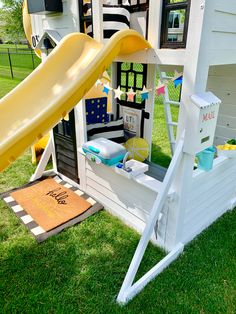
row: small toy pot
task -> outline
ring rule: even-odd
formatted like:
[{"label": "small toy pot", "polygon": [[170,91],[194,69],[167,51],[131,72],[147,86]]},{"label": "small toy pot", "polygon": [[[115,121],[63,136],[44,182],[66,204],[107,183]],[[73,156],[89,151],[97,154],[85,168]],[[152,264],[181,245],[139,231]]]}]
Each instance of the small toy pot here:
[{"label": "small toy pot", "polygon": [[213,166],[213,162],[216,151],[216,148],[213,146],[210,147],[198,153],[196,156],[198,159],[198,168],[205,171],[209,171],[211,170]]}]

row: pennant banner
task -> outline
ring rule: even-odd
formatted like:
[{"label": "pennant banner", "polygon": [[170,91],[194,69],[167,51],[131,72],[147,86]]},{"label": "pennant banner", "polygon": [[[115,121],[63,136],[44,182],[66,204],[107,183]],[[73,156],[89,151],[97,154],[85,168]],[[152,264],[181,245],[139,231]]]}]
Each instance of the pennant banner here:
[{"label": "pennant banner", "polygon": [[[152,89],[148,89],[144,86],[142,90],[141,91],[137,91],[135,92],[132,86],[128,92],[125,92],[121,90],[120,86],[117,87],[119,88],[113,88],[110,84],[109,82],[105,84],[103,83],[101,79],[98,79],[95,84],[95,85],[98,89],[99,84],[103,89],[103,91],[107,96],[112,90],[114,93],[114,98],[116,98],[120,100],[122,95],[126,94],[128,102],[129,101],[133,103],[136,95],[140,95],[143,102],[144,101],[149,99],[149,93],[152,92]],[[171,82],[172,80],[176,89],[178,86],[183,84],[183,74],[176,71],[175,70],[173,78],[171,78]],[[164,95],[165,95],[167,84],[168,86],[168,81],[163,82],[159,80],[158,83],[158,87],[157,85],[156,92],[157,96]]]},{"label": "pennant banner", "polygon": [[94,85],[98,88],[99,84],[103,89],[103,91],[107,96],[111,90],[112,91],[114,92],[114,98],[116,98],[120,100],[122,95],[126,94],[127,96],[127,100],[131,102],[134,102],[134,97],[137,95],[141,95],[142,101],[144,100],[148,100],[149,96],[149,93],[153,90],[151,89],[147,89],[144,85],[143,90],[135,92],[134,91],[132,87],[130,89],[128,92],[125,92],[121,90],[120,86],[117,87],[119,88],[115,88],[111,87],[109,83],[104,84],[99,78]]}]

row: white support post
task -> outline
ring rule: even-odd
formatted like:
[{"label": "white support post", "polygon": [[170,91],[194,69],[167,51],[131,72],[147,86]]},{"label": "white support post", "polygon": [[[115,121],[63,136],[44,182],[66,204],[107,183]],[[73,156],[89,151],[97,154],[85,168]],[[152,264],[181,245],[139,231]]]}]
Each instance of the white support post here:
[{"label": "white support post", "polygon": [[[111,84],[113,87],[117,87],[117,63],[115,62],[113,62],[111,68],[112,69],[111,72],[112,75],[111,80]],[[112,98],[112,111],[114,115],[114,117],[115,121],[118,118],[120,117],[117,117],[117,109],[116,100],[113,96]]]},{"label": "white support post", "polygon": [[97,0],[93,0],[92,3],[92,9],[93,21],[96,21],[96,23],[93,23],[93,33],[94,39],[101,43],[103,42],[103,5],[103,1]]},{"label": "white support post", "polygon": [[177,136],[177,140],[181,136],[183,128],[185,130],[185,124],[187,117],[187,110],[188,106],[189,98],[192,94],[205,91],[204,86],[206,87],[207,75],[203,75],[198,72],[207,71],[205,63],[206,57],[204,56],[207,52],[203,49],[207,49],[207,43],[202,47],[202,37],[206,31],[203,32],[204,18],[204,9],[202,8],[203,0],[196,0],[191,2],[191,7],[189,20],[188,35],[186,48],[185,53],[185,60],[183,75],[182,95],[181,99],[181,103],[178,121]]},{"label": "white support post", "polygon": [[54,137],[53,128],[50,132],[50,139],[52,142],[52,157],[53,169],[56,174],[57,172],[57,160],[56,155],[55,144]]},{"label": "white support post", "polygon": [[[184,67],[182,93],[177,132],[177,143],[181,135],[183,130],[186,129],[186,121],[191,113],[189,110],[188,104],[190,100],[190,96],[196,93],[203,92],[206,90],[209,66],[206,64],[207,42],[204,42],[204,36],[206,36],[206,31],[202,32],[202,29],[210,29],[210,27],[205,27],[203,23],[211,23],[205,17],[204,2],[201,0],[191,1],[191,8],[189,22],[188,34],[185,59],[186,59]],[[195,155],[184,154],[183,160],[178,170],[178,180],[173,181],[173,186],[178,198],[178,200],[173,217],[175,218],[175,223],[173,221],[171,233],[173,236],[171,242],[165,244],[166,247],[171,248],[175,246],[179,241],[183,241],[183,219],[187,206],[189,191],[191,187]],[[213,2],[209,2],[205,1],[205,5],[212,5]]]},{"label": "white support post", "polygon": [[77,151],[78,171],[78,176],[80,180],[80,187],[84,192],[86,189],[86,163],[85,156],[80,153],[78,149],[87,141],[86,117],[86,112],[85,108],[86,108],[85,104],[85,100],[83,98],[78,104],[75,108],[74,110],[75,116],[76,139],[77,143]]},{"label": "white support post", "polygon": [[146,226],[139,242],[125,278],[117,298],[117,302],[125,304],[134,296],[149,282],[153,279],[166,267],[181,253],[183,249],[183,245],[179,244],[160,262],[153,268],[133,286],[132,285],[142,259],[149,241],[155,225],[157,220],[166,200],[167,195],[171,185],[175,176],[183,155],[183,150],[184,136],[183,134],[176,148],[176,150],[166,174],[162,186],[162,188],[155,201],[149,216]]},{"label": "white support post", "polygon": [[[156,65],[152,64],[148,64],[147,73],[147,84],[146,88],[153,90],[149,93],[149,97],[146,103],[145,110],[149,115],[149,120],[145,119],[144,122],[144,137],[147,141],[149,145],[149,151],[151,152],[152,146],[152,136],[153,126],[154,108],[155,96],[156,76]],[[151,153],[149,155],[149,161],[151,161]]]},{"label": "white support post", "polygon": [[183,236],[183,228],[185,212],[186,211],[189,192],[191,188],[192,180],[193,169],[194,167],[195,156],[190,155],[188,154],[184,154],[184,157],[181,164],[180,164],[176,178],[177,178],[178,176],[179,180],[176,179],[173,183],[173,188],[179,196],[176,208],[175,209],[175,223],[176,229],[174,230],[175,227],[172,225],[173,230],[172,231],[175,235],[175,242],[171,245],[174,247],[180,240],[183,241],[182,234]]},{"label": "white support post", "polygon": [[[149,13],[148,32],[148,40],[151,45],[153,48],[154,49],[159,49],[160,45],[161,26],[162,14],[162,2],[164,1],[150,0],[149,1]],[[154,13],[155,11],[155,15]]]}]

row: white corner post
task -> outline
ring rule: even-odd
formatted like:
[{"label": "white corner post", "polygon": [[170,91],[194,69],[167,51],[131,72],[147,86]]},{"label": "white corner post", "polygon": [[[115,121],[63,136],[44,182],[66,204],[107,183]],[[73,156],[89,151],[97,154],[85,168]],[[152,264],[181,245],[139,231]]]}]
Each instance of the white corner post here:
[{"label": "white corner post", "polygon": [[[117,62],[112,62],[111,69],[111,84],[112,86],[117,88],[118,87],[117,84]],[[114,116],[114,118],[115,120],[119,118],[118,116],[117,118],[117,105],[116,100],[113,96],[112,99],[112,112]]]},{"label": "white corner post", "polygon": [[[184,66],[182,94],[179,115],[177,133],[177,142],[179,139],[184,129],[188,132],[192,130],[186,129],[186,122],[189,116],[192,114],[189,109],[190,96],[197,93],[204,92],[206,89],[208,74],[208,67],[205,56],[207,52],[207,44],[204,37],[205,32],[202,32],[203,27],[205,29],[211,28],[205,26],[206,23],[210,23],[205,16],[205,11],[201,0],[191,1],[191,8],[189,22],[188,34],[186,50],[186,61]],[[171,232],[174,236],[170,243],[166,243],[166,246],[170,249],[176,245],[179,241],[184,242],[183,235],[183,218],[188,205],[189,191],[191,187],[195,157],[196,156],[184,153],[182,161],[179,167],[177,176],[173,183],[173,189],[174,189],[178,199],[173,217],[175,217],[175,222],[172,226]]]},{"label": "white corner post", "polygon": [[80,153],[79,149],[87,140],[86,118],[86,110],[85,99],[82,99],[77,105],[74,109],[75,117],[76,140],[77,152],[78,173],[78,177],[80,181],[79,185],[80,185],[81,190],[85,191],[86,189],[86,163],[85,156]]},{"label": "white corner post", "polygon": [[[153,124],[155,95],[156,79],[156,65],[154,64],[148,64],[147,69],[147,84],[146,88],[151,90],[150,94],[149,92],[149,97],[146,101],[145,109],[145,113],[149,113],[149,119],[144,119],[144,137],[147,141],[149,145],[149,151],[151,152],[152,146],[152,138]],[[149,155],[149,161],[151,161],[151,153]]]},{"label": "white corner post", "polygon": [[[149,13],[148,32],[148,41],[154,49],[159,49],[160,45],[161,26],[162,14],[162,2],[164,1],[150,0],[149,1]],[[154,13],[155,11],[155,15]]]},{"label": "white corner post", "polygon": [[139,267],[146,249],[155,225],[157,220],[166,200],[167,195],[177,171],[182,158],[183,154],[184,132],[178,144],[170,165],[168,169],[162,185],[162,188],[155,201],[146,224],[145,228],[138,245],[119,293],[117,298],[117,302],[121,304],[125,304],[141,291],[144,287],[167,267],[172,262],[182,253],[184,247],[182,243],[178,243],[166,257],[164,258],[151,269],[142,277],[135,283],[133,284],[134,279]]},{"label": "white corner post", "polygon": [[[93,21],[96,21],[96,23],[97,24],[93,23],[93,35],[94,39],[101,43],[103,42],[103,1],[97,0],[93,0],[92,3],[92,11]],[[94,26],[96,25],[96,27]]]}]

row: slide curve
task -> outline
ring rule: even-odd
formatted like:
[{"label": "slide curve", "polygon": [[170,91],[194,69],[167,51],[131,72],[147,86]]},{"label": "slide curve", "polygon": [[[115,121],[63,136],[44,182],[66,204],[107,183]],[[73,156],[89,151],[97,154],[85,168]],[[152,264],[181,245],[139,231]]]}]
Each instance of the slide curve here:
[{"label": "slide curve", "polygon": [[[28,41],[32,48],[33,50],[32,37],[32,27],[30,14],[28,12],[28,5],[26,0],[24,0],[23,3],[22,9],[23,25],[25,34]],[[35,54],[40,58],[41,58],[41,51],[38,49],[34,49]]]},{"label": "slide curve", "polygon": [[41,64],[22,82],[12,91],[0,100],[0,171],[4,170],[7,166],[23,153],[28,147],[38,140],[60,121],[66,114],[72,110],[83,97],[91,88],[99,77],[108,67],[117,56],[128,54],[145,49],[150,48],[150,45],[140,34],[133,30],[122,30],[113,35],[107,44],[104,46],[87,35],[80,33],[73,33],[66,36],[52,52],[48,57],[45,62]]}]

